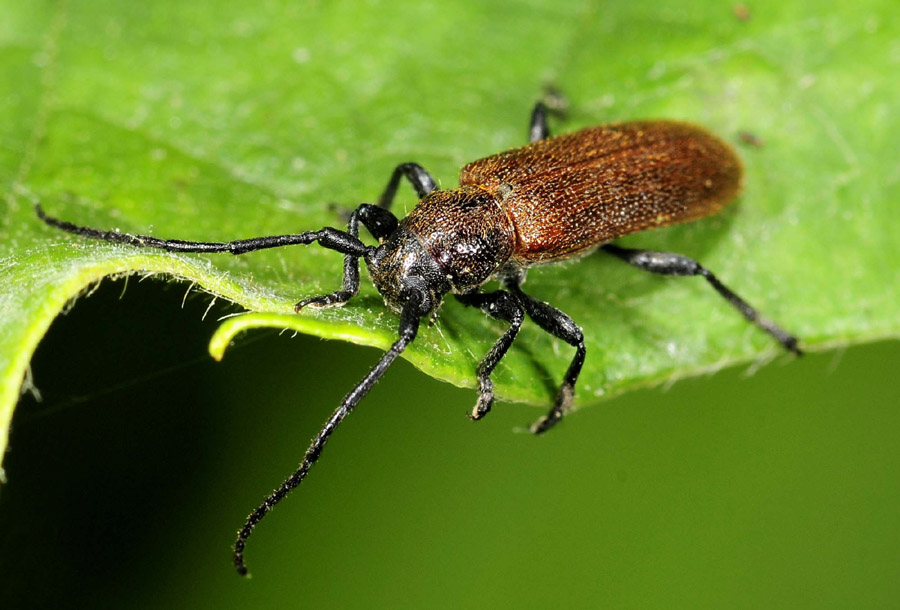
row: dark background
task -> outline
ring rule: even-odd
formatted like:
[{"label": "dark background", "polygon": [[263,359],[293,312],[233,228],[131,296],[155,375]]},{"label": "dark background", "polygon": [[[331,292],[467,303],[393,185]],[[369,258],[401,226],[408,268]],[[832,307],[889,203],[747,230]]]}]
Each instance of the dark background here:
[{"label": "dark background", "polygon": [[201,323],[211,297],[194,292],[181,308],[186,284],[129,281],[108,281],[56,322],[36,353],[31,374],[43,400],[25,395],[14,420],[0,505],[0,587],[6,608],[50,607],[131,608],[271,607],[586,608],[707,608],[892,607],[900,594],[896,576],[900,567],[898,362],[900,343],[889,342],[777,361],[748,376],[743,368],[630,394],[579,411],[542,439],[514,432],[541,414],[539,409],[502,403],[481,423],[466,420],[476,393],[442,384],[399,361],[340,429],[305,484],[264,521],[248,544],[247,560],[254,578],[244,582],[231,570],[230,544],[245,516],[300,460],[310,438],[342,397],[378,357],[376,349],[260,331],[242,337],[218,364],[204,350],[218,318],[233,310],[216,304]]}]

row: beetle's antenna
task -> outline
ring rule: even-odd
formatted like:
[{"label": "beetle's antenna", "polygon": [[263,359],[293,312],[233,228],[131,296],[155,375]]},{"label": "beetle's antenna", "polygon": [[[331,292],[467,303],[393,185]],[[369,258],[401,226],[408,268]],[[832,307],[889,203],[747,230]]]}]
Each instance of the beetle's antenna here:
[{"label": "beetle's antenna", "polygon": [[203,242],[160,238],[144,235],[135,235],[113,231],[109,231],[78,225],[47,215],[39,205],[35,205],[35,210],[38,217],[47,224],[67,232],[84,237],[116,243],[122,243],[139,247],[149,247],[173,252],[196,253],[229,253],[237,255],[264,249],[275,248],[291,245],[306,245],[317,242],[322,246],[342,253],[360,257],[366,253],[366,246],[355,236],[328,226],[318,231],[312,231],[296,234],[268,236],[224,242]]},{"label": "beetle's antenna", "polygon": [[420,323],[419,299],[408,301],[402,310],[399,334],[399,338],[355,388],[349,392],[313,440],[299,468],[262,502],[248,517],[243,527],[239,530],[233,553],[234,565],[239,574],[246,576],[248,571],[245,565],[243,555],[246,542],[256,526],[263,517],[292,490],[300,484],[319,457],[333,431],[358,403],[366,395],[394,361],[415,338]]}]

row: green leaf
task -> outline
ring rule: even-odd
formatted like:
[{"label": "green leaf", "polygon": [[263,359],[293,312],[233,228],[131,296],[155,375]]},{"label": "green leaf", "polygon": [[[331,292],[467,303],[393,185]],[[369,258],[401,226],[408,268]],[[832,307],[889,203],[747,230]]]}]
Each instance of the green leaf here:
[{"label": "green leaf", "polygon": [[[51,214],[81,224],[185,239],[222,240],[305,230],[342,222],[332,203],[350,206],[376,198],[394,164],[415,159],[451,188],[461,164],[524,142],[528,112],[546,84],[563,90],[573,106],[562,132],[605,121],[659,117],[694,120],[738,145],[747,169],[744,196],[719,217],[628,238],[624,244],[680,252],[698,259],[812,350],[898,335],[900,294],[897,133],[897,28],[892,3],[870,0],[825,10],[819,3],[754,2],[750,20],[742,20],[719,2],[697,2],[679,9],[639,3],[558,3],[536,6],[467,2],[380,6],[376,17],[351,2],[270,4],[250,10],[231,3],[96,2],[3,2],[0,29],[0,68],[6,90],[0,98],[0,183],[3,189],[0,244],[0,454],[31,355],[47,328],[69,301],[109,274],[149,273],[182,279],[257,313],[227,325],[216,338],[227,342],[231,331],[274,324],[317,335],[384,347],[394,338],[397,323],[370,284],[344,309],[291,314],[295,300],[335,289],[340,283],[341,256],[315,247],[262,252],[240,257],[175,255],[73,238],[39,223],[32,210],[37,201]],[[526,288],[570,314],[584,329],[589,353],[576,398],[582,406],[623,390],[778,354],[770,338],[747,324],[699,280],[655,278],[598,255],[564,266],[533,269]],[[406,357],[425,372],[455,384],[473,385],[475,364],[504,329],[477,312],[448,301],[436,326],[424,329]],[[529,325],[495,374],[498,394],[509,400],[548,403],[571,356],[571,349]],[[752,132],[763,146],[739,145],[739,132]],[[408,210],[416,201],[406,188],[396,206]]]}]

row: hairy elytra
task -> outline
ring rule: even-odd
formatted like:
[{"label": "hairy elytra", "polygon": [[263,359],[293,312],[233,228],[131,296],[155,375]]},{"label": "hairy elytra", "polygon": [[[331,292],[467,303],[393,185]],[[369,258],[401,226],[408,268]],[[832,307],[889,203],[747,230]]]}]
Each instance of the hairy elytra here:
[{"label": "hairy elytra", "polygon": [[[397,165],[376,205],[362,204],[350,215],[346,232],[329,227],[316,231],[219,242],[200,242],[121,233],[82,226],[50,217],[39,206],[36,213],[46,224],[83,237],[178,252],[243,254],[267,248],[315,243],[344,254],[342,287],[331,293],[304,299],[294,308],[341,306],[359,292],[359,259],[363,260],[386,305],[400,316],[398,339],[366,376],[350,391],[313,440],[298,468],[249,515],[234,544],[234,565],[240,574],[248,574],[243,558],[246,542],[258,522],[306,477],[336,427],[376,383],[400,353],[415,339],[421,320],[434,316],[447,293],[508,326],[476,368],[479,395],[470,417],[477,420],[489,413],[493,403],[492,371],[512,345],[526,316],[547,332],[576,348],[550,411],[530,428],[536,434],[545,432],[562,419],[571,404],[586,352],[582,330],[567,314],[521,290],[528,268],[571,258],[598,249],[640,269],[662,275],[700,276],[746,319],[770,335],[787,350],[799,355],[798,339],[763,316],[695,260],[679,254],[624,248],[610,242],[622,235],[710,216],[734,199],[741,187],[742,165],[730,147],[705,129],[684,122],[652,121],[613,123],[550,138],[545,105],[538,103],[532,113],[529,145],[483,158],[462,168],[458,189],[440,190],[429,173],[415,162]],[[420,197],[420,203],[401,221],[389,210],[402,177],[408,180]],[[378,240],[378,245],[365,245],[359,238],[360,223]],[[489,280],[498,279],[501,289],[485,292],[480,288]]]},{"label": "hairy elytra", "polygon": [[549,262],[581,252],[629,233],[696,219],[716,212],[735,197],[740,187],[742,173],[740,162],[729,147],[705,130],[686,123],[667,121],[621,123],[595,127],[540,141],[468,164],[460,173],[460,188],[473,187],[494,193],[514,229],[515,243],[512,256],[515,262],[522,265]]}]

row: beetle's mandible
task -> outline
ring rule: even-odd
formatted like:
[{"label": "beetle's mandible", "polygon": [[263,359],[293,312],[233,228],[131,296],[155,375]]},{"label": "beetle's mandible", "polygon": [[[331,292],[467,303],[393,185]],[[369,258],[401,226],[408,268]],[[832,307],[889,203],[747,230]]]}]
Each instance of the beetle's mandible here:
[{"label": "beetle's mandible", "polygon": [[[248,517],[234,545],[234,564],[240,574],[247,574],[243,556],[246,541],[260,519],[303,480],[319,456],[332,432],[414,339],[422,319],[434,315],[446,294],[510,325],[477,366],[478,398],[470,417],[477,420],[488,414],[493,402],[492,372],[514,341],[526,315],[547,332],[573,346],[576,350],[550,411],[530,428],[535,433],[545,432],[562,418],[572,402],[577,379],[586,355],[582,330],[566,313],[525,293],[521,287],[529,266],[556,262],[599,249],[641,269],[663,275],[702,276],[735,309],[792,353],[801,354],[796,338],[764,317],[696,261],[678,254],[623,248],[609,242],[632,232],[689,221],[716,213],[736,196],[741,186],[742,166],[730,147],[705,130],[691,124],[668,121],[626,122],[599,126],[550,138],[545,105],[538,103],[532,113],[529,145],[472,162],[462,169],[457,190],[438,190],[434,179],[417,163],[397,165],[377,205],[362,204],[350,216],[346,232],[331,228],[297,234],[261,237],[227,242],[196,242],[127,234],[76,225],[48,216],[38,206],[37,213],[45,223],[83,237],[179,252],[243,254],[261,249],[315,243],[344,254],[342,289],[300,301],[295,308],[341,306],[358,293],[360,259],[364,260],[374,283],[389,308],[400,316],[398,339],[373,368],[345,398],[313,440],[299,468]],[[389,210],[402,177],[408,180],[422,200],[402,221]],[[380,242],[377,246],[366,245],[357,237],[360,223]],[[501,290],[478,292],[489,279],[499,279]]]}]

